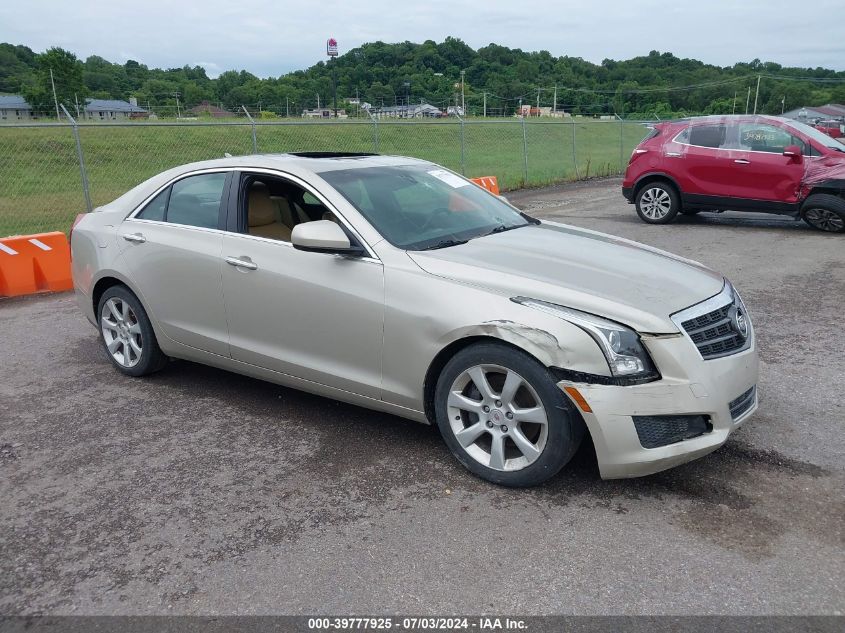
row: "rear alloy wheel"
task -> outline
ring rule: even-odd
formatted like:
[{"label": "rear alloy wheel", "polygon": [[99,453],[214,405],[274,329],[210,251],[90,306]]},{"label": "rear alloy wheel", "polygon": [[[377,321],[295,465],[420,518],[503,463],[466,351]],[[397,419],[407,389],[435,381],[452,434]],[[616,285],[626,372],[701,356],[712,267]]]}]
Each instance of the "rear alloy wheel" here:
[{"label": "rear alloy wheel", "polygon": [[815,194],[808,197],[802,208],[801,216],[807,224],[821,231],[837,233],[845,232],[845,200],[837,196],[826,194]]},{"label": "rear alloy wheel", "polygon": [[167,358],[160,350],[150,322],[140,302],[131,291],[122,286],[113,286],[105,291],[99,302],[99,323],[102,342],[111,361],[122,373],[132,376],[141,376],[160,370],[167,362]]},{"label": "rear alloy wheel", "polygon": [[539,484],[556,474],[571,458],[581,441],[585,427],[583,422],[546,368],[524,352],[502,345],[485,343],[466,348],[457,354],[445,367],[438,381],[435,399],[437,422],[446,443],[461,463],[476,475],[495,483],[508,486],[529,486]]},{"label": "rear alloy wheel", "polygon": [[673,187],[665,182],[658,181],[646,184],[641,188],[636,197],[635,204],[636,210],[640,218],[645,222],[651,224],[665,224],[671,222],[676,217],[680,210],[680,203],[678,195]]}]

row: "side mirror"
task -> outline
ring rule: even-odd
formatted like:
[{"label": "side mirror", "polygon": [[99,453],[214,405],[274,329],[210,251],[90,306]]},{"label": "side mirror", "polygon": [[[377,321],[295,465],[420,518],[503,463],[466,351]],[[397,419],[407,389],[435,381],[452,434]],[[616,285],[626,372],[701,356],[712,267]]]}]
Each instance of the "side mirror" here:
[{"label": "side mirror", "polygon": [[802,159],[802,151],[800,147],[796,145],[791,145],[784,148],[783,155],[799,161]]},{"label": "side mirror", "polygon": [[334,222],[327,220],[317,220],[298,224],[292,229],[291,242],[294,248],[303,251],[353,255],[364,253],[363,249],[358,246],[352,246],[348,237],[341,227]]}]

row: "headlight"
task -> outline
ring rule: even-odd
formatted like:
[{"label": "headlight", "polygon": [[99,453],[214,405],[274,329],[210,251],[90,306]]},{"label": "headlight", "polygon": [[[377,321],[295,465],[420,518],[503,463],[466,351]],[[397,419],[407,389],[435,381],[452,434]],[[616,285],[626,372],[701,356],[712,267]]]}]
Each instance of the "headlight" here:
[{"label": "headlight", "polygon": [[654,373],[654,367],[636,332],[620,324],[594,315],[558,305],[524,297],[513,297],[512,301],[528,307],[534,308],[567,321],[581,328],[593,338],[601,349],[608,363],[612,375],[616,377],[630,377]]}]

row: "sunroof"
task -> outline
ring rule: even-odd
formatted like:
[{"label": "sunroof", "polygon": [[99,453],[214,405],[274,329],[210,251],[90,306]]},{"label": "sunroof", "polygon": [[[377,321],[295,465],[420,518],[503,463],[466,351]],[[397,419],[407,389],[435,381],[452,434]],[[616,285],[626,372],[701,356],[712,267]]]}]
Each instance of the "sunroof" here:
[{"label": "sunroof", "polygon": [[351,158],[362,157],[377,156],[379,154],[363,152],[333,152],[328,151],[324,152],[291,152],[290,155],[305,158]]}]

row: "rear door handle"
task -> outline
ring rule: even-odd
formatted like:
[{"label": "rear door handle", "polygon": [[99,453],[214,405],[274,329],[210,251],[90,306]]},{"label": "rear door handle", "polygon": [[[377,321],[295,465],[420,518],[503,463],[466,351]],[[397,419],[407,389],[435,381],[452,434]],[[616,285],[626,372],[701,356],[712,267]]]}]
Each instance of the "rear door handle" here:
[{"label": "rear door handle", "polygon": [[735,159],[734,162],[738,164],[750,164],[750,161],[745,159]]},{"label": "rear door handle", "polygon": [[256,270],[259,266],[247,258],[241,258],[229,256],[225,258],[226,263],[236,267],[243,268],[250,270]]},{"label": "rear door handle", "polygon": [[668,157],[681,157],[682,154],[679,152],[667,152],[666,155]]},{"label": "rear door handle", "polygon": [[142,243],[146,242],[146,238],[140,233],[133,234],[123,234],[123,239],[135,243]]}]

